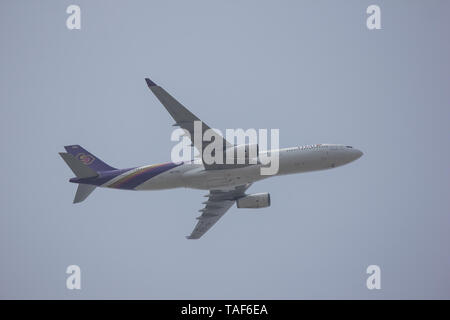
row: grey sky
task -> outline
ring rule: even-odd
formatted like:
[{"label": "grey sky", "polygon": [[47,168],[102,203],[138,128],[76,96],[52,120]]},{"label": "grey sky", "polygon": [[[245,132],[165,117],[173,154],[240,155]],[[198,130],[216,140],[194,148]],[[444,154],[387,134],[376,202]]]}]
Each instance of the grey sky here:
[{"label": "grey sky", "polygon": [[[236,298],[450,298],[450,199],[449,105],[450,99],[449,1],[191,1],[1,1],[0,6],[0,66],[1,131],[0,298]],[[157,82],[209,125],[218,128],[280,128],[280,145],[284,147],[317,143],[343,143],[362,149],[364,156],[354,163],[333,170],[274,178],[255,184],[249,191],[271,193],[272,207],[255,211],[232,208],[200,241],[189,241],[184,238],[194,227],[205,191],[182,189],[152,192],[138,192],[97,189],[84,203],[72,205],[75,187],[67,181],[73,175],[58,155],[64,145],[79,144],[113,166],[126,167],[168,161],[173,144],[170,140],[173,120],[145,85],[146,75]],[[82,291],[65,289],[66,266],[77,263],[82,269]],[[381,5],[383,30],[369,31],[366,27],[366,7],[371,4]],[[67,5],[79,4],[82,11],[82,30],[69,31],[65,25]],[[381,266],[382,290],[366,290],[366,269],[371,263]]]}]

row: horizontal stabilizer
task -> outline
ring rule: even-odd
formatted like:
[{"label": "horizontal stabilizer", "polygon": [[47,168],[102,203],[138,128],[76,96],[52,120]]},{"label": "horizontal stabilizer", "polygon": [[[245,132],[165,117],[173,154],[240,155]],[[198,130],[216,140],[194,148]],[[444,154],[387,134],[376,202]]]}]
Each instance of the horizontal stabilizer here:
[{"label": "horizontal stabilizer", "polygon": [[94,177],[98,175],[95,171],[70,154],[68,153],[59,153],[60,155],[73,172],[78,178],[83,178]]},{"label": "horizontal stabilizer", "polygon": [[94,190],[97,187],[93,185],[81,184],[79,184],[76,193],[73,203],[77,203],[81,202],[87,198]]}]

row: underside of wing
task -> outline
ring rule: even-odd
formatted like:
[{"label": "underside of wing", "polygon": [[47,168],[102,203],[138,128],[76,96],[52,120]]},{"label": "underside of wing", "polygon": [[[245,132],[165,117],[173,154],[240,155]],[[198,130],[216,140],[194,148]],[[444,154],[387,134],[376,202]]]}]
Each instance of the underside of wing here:
[{"label": "underside of wing", "polygon": [[[213,130],[208,125],[203,122],[201,122],[201,135],[202,135],[198,141],[194,141],[194,130],[195,122],[201,120],[186,108],[161,87],[157,85],[152,81],[150,79],[146,78],[147,85],[153,93],[164,106],[175,121],[174,126],[179,126],[190,134],[190,138],[193,146],[202,154],[204,149],[210,142],[204,142],[202,138],[206,130]],[[221,137],[224,149],[234,146],[224,138],[214,131],[211,131],[215,133],[214,136]],[[214,164],[212,165],[205,164],[205,169],[213,169],[215,168]]]},{"label": "underside of wing", "polygon": [[208,197],[208,200],[204,202],[205,207],[199,211],[203,213],[198,218],[198,222],[188,239],[198,239],[204,235],[228,210],[235,202],[238,199],[245,195],[245,191],[249,188],[251,184],[247,184],[228,189],[218,190],[212,190],[204,197]]}]

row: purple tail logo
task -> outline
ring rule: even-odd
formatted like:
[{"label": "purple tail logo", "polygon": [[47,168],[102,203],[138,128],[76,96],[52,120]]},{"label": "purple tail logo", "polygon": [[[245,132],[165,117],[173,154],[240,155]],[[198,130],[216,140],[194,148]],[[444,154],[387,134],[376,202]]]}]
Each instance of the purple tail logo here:
[{"label": "purple tail logo", "polygon": [[76,158],[82,162],[83,164],[88,165],[92,164],[93,163],[95,159],[92,155],[83,153],[78,153],[80,154],[77,154]]}]

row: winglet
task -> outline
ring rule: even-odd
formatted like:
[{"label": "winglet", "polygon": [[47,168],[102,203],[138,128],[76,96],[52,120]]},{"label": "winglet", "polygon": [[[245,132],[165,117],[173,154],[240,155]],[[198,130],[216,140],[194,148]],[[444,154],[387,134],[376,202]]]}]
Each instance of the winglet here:
[{"label": "winglet", "polygon": [[145,78],[147,84],[149,88],[154,87],[152,86],[157,86],[153,81],[148,78]]}]

